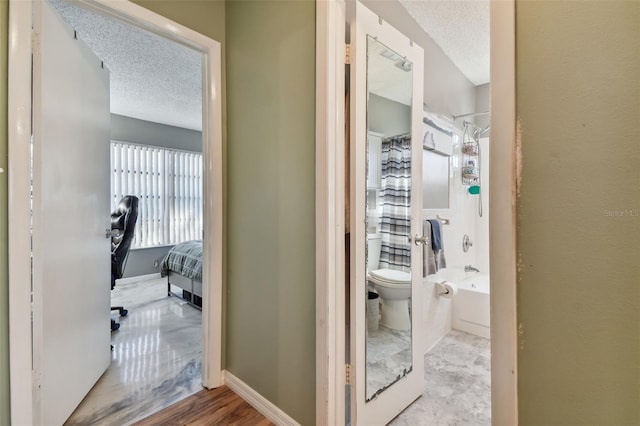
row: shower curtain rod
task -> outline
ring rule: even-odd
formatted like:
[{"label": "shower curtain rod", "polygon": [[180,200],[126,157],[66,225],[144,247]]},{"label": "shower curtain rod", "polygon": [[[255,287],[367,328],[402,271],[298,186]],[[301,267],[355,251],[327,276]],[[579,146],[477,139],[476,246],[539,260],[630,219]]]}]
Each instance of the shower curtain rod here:
[{"label": "shower curtain rod", "polygon": [[486,112],[475,113],[471,113],[459,115],[452,115],[452,117],[454,121],[461,118],[470,117],[474,116],[485,115],[490,114],[490,111],[486,111]]}]

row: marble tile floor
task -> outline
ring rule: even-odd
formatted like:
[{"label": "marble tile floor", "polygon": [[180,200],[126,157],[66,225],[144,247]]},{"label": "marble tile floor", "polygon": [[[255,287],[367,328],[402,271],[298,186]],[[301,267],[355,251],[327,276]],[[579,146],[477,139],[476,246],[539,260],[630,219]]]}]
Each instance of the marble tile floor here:
[{"label": "marble tile floor", "polygon": [[366,393],[367,399],[371,399],[376,393],[382,391],[387,387],[395,382],[398,378],[403,377],[411,366],[411,340],[410,331],[402,331],[394,330],[379,324],[378,331],[367,331],[366,360],[367,367],[366,384]]},{"label": "marble tile floor", "polygon": [[406,409],[389,424],[393,426],[491,426],[491,405],[490,340],[452,329],[425,357],[425,390],[422,396]]},{"label": "marble tile floor", "polygon": [[[203,389],[201,385],[202,329],[201,312],[178,298],[167,296],[166,278],[120,285],[112,291],[112,305],[125,305],[129,312],[128,316],[120,318],[121,328],[112,333],[112,361],[110,366],[65,424],[70,425],[128,425]],[[112,317],[116,318],[118,313],[113,313]]]}]

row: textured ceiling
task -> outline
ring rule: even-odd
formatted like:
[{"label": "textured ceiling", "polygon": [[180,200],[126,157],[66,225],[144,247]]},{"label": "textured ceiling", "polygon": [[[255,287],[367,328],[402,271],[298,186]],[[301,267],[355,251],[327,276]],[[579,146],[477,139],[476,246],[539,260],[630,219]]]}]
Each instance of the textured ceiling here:
[{"label": "textured ceiling", "polygon": [[[201,56],[198,52],[150,33],[71,5],[61,0],[50,1],[68,23],[77,31],[78,35],[109,68],[111,77],[111,112],[118,114],[160,123],[197,130],[202,130],[202,77]],[[489,0],[397,0],[474,85],[489,83]],[[391,96],[387,92],[386,96],[404,104],[408,102],[407,96]],[[392,91],[381,84],[373,92]],[[392,67],[387,70],[393,73],[404,73]]]},{"label": "textured ceiling", "polygon": [[488,83],[490,79],[489,32],[489,0],[398,0],[421,27],[475,86]]},{"label": "textured ceiling", "polygon": [[111,112],[117,114],[160,123],[196,130],[202,130],[202,75],[201,54],[193,50],[150,33],[88,11],[61,1],[57,0],[51,2],[71,27],[77,31],[78,38],[85,42],[110,71],[111,89]]}]

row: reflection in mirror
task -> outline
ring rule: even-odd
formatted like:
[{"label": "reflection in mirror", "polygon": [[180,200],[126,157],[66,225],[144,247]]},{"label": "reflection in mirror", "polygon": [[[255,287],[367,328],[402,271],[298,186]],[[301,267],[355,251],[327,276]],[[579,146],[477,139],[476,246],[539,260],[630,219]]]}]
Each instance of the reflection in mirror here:
[{"label": "reflection in mirror", "polygon": [[411,116],[413,64],[373,38],[367,37],[367,134],[366,253],[367,290],[366,319],[367,327],[366,340],[366,400],[370,401],[394,383],[409,373],[412,367],[410,302],[411,292],[411,249],[409,240],[411,225],[410,207],[411,197]]}]

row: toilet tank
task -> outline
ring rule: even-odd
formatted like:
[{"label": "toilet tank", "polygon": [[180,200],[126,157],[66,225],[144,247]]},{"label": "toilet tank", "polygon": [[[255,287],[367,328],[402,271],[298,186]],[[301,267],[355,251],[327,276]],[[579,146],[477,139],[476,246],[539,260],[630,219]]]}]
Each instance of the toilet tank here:
[{"label": "toilet tank", "polygon": [[367,234],[367,272],[379,269],[378,268],[381,248],[381,241],[382,237],[381,234]]}]

